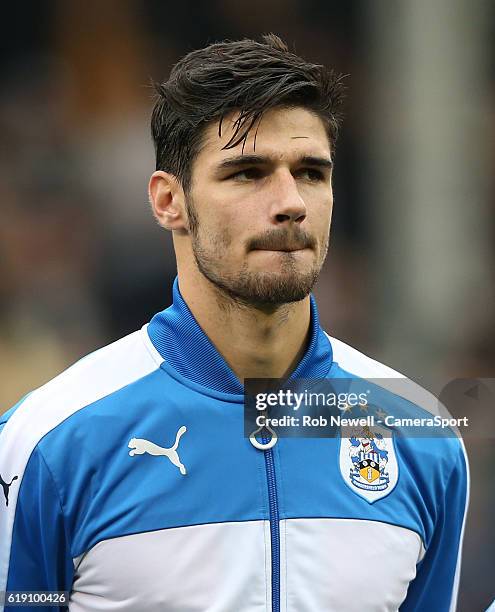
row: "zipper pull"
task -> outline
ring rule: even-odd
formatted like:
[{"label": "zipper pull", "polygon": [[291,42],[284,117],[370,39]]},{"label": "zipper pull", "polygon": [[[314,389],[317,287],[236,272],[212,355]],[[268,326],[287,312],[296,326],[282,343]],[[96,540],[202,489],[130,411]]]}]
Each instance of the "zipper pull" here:
[{"label": "zipper pull", "polygon": [[[254,447],[260,450],[267,450],[271,448],[277,443],[278,437],[276,433],[270,426],[265,424],[261,426],[250,434],[249,438],[251,442]],[[267,430],[271,435],[270,440],[266,443],[259,442],[256,438],[256,435],[260,433],[263,430]]]}]

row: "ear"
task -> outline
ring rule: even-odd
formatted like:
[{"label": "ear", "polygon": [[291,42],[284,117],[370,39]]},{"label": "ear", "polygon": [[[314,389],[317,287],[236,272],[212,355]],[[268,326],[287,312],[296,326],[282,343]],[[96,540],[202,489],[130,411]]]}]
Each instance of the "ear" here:
[{"label": "ear", "polygon": [[150,204],[155,218],[161,227],[171,230],[187,230],[187,216],[185,210],[185,198],[183,189],[175,176],[169,173],[162,171],[155,171],[151,176],[149,183],[148,190]]}]

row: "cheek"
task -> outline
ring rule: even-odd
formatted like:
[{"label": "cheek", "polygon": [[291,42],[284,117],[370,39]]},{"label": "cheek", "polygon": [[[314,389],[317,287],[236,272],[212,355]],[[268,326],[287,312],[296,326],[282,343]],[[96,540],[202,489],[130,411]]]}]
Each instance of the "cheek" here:
[{"label": "cheek", "polygon": [[314,207],[308,214],[307,221],[315,235],[323,236],[329,231],[332,213],[332,202],[325,201]]},{"label": "cheek", "polygon": [[222,249],[230,249],[231,248],[234,236],[232,234],[228,226],[223,226],[225,227],[221,228],[217,235],[217,246]]},{"label": "cheek", "polygon": [[217,218],[213,218],[200,225],[199,237],[203,247],[215,252],[215,254],[224,258],[228,258],[235,246],[236,240],[236,235],[231,226],[223,219]]},{"label": "cheek", "polygon": [[208,221],[204,228],[204,237],[218,249],[224,249],[225,251],[221,253],[223,257],[230,258],[234,257],[240,253],[244,248],[247,238],[253,234],[252,226],[249,215],[242,215],[238,214],[232,205],[227,208],[218,207],[215,213]]},{"label": "cheek", "polygon": [[323,203],[321,207],[320,215],[321,225],[327,232],[331,224],[332,215],[333,209],[333,198],[327,198]]}]

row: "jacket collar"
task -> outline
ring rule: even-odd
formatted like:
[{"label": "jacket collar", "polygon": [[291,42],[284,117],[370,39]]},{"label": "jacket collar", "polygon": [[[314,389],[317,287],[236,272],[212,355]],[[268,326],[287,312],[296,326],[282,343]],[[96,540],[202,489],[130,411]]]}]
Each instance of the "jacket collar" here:
[{"label": "jacket collar", "polygon": [[[164,360],[182,376],[195,383],[223,393],[242,394],[244,390],[242,385],[224,359],[198,324],[181,295],[176,277],[173,287],[173,304],[153,317],[148,326],[148,334],[153,344]],[[290,378],[324,378],[332,365],[332,349],[328,338],[321,328],[315,299],[311,294],[311,335],[307,350]]]}]

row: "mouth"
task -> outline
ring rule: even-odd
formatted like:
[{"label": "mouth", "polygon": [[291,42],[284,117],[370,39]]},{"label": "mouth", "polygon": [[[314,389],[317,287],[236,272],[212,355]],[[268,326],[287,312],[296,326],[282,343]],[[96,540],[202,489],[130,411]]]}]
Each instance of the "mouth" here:
[{"label": "mouth", "polygon": [[282,248],[266,248],[252,249],[258,251],[279,252],[285,252],[289,253],[292,252],[296,252],[309,249],[307,248],[309,247],[286,247]]},{"label": "mouth", "polygon": [[248,244],[248,250],[257,251],[277,252],[286,253],[295,253],[305,251],[315,250],[317,246],[316,239],[306,232],[300,230],[292,232],[270,231],[259,237],[251,239]]}]

